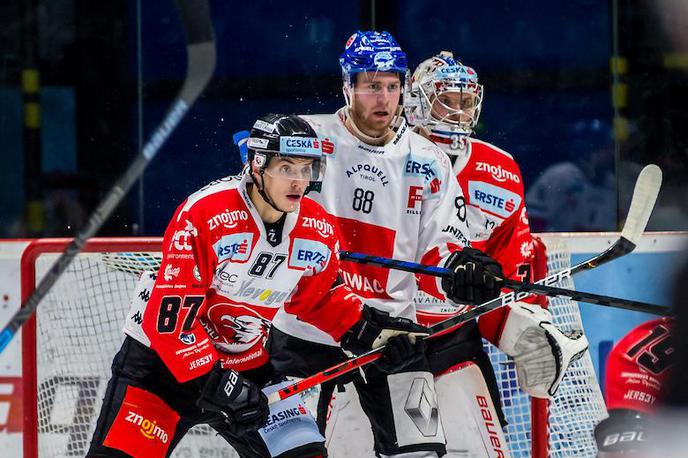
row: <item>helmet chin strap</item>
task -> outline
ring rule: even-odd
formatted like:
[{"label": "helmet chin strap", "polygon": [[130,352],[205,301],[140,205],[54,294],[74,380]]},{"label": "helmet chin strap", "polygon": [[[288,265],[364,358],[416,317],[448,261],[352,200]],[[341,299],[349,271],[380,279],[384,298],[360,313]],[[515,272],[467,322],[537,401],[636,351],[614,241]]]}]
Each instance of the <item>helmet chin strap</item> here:
[{"label": "helmet chin strap", "polygon": [[260,171],[261,185],[259,185],[257,180],[251,169],[251,176],[259,194],[263,199],[267,203],[275,210],[279,212],[286,213],[286,211],[277,207],[272,198],[268,194],[264,185],[264,175],[263,170]]}]

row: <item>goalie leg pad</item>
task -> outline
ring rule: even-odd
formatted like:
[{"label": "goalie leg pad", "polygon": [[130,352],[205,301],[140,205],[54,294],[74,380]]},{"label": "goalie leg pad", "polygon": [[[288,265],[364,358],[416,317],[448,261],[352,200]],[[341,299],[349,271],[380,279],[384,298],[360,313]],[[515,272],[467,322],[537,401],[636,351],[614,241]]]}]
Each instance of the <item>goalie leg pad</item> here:
[{"label": "goalie leg pad", "polygon": [[457,365],[444,374],[436,378],[436,386],[438,398],[441,406],[441,416],[447,435],[447,457],[471,456],[478,458],[506,458],[510,456],[495,406],[480,368],[472,362],[466,362]]},{"label": "goalie leg pad", "polygon": [[569,366],[585,354],[588,348],[588,343],[582,331],[562,332],[552,322],[550,313],[537,305],[519,302],[508,306],[511,308],[498,346],[501,350],[514,359],[519,385],[526,393],[539,398],[548,398],[554,395]]},{"label": "goalie leg pad", "polygon": [[[486,384],[492,396],[492,402],[496,408],[502,426],[506,423],[501,407],[499,389],[491,362],[483,347],[483,342],[475,322],[471,321],[448,333],[435,338],[427,339],[427,357],[437,384],[438,377],[450,372],[457,370],[461,363],[470,362],[476,364],[481,371]],[[445,401],[439,397],[440,408],[444,409]]]}]

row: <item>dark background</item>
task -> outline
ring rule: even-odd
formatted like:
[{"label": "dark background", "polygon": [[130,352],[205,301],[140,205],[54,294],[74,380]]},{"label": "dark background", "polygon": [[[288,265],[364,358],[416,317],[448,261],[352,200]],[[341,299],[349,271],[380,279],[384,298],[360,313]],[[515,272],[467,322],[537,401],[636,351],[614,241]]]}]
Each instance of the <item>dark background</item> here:
[{"label": "dark background", "polygon": [[[266,112],[329,113],[343,105],[338,57],[348,36],[357,29],[382,28],[393,33],[407,53],[412,67],[444,48],[477,70],[485,87],[483,112],[476,136],[511,152],[520,164],[528,193],[526,198],[535,230],[616,230],[622,219],[636,174],[644,163],[655,162],[665,171],[665,186],[649,228],[657,230],[688,230],[686,205],[687,141],[686,119],[688,55],[688,8],[678,1],[582,0],[559,2],[536,0],[460,3],[453,1],[373,1],[343,2],[271,1],[237,2],[210,0],[218,54],[215,78],[99,235],[161,235],[176,206],[190,193],[213,179],[240,171],[240,159],[231,139],[233,132],[249,128],[256,117]],[[0,3],[0,237],[73,235],[132,159],[159,122],[179,88],[187,67],[183,33],[171,0],[96,2],[84,0],[23,1]],[[36,92],[21,84],[27,69],[33,69],[41,82]],[[25,122],[27,106],[40,110],[40,122]]]}]

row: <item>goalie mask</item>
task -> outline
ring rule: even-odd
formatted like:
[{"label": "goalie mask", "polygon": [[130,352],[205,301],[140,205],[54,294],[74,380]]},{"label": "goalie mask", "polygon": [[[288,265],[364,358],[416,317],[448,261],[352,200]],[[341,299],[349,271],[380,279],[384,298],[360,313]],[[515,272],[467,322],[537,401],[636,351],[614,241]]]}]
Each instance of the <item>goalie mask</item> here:
[{"label": "goalie mask", "polygon": [[[251,129],[246,144],[247,148],[248,170],[262,198],[278,211],[285,211],[276,207],[265,188],[264,180],[257,180],[252,168],[255,165],[261,178],[266,174],[274,177],[292,180],[309,181],[304,195],[313,189],[319,191],[325,170],[325,159],[322,155],[322,143],[313,129],[306,121],[296,115],[269,114],[258,119]],[[269,168],[272,158],[287,158],[313,159],[311,163],[305,165],[297,164],[280,166],[274,170]]]},{"label": "goalie mask", "polygon": [[475,70],[456,61],[451,52],[445,51],[421,63],[414,73],[411,79],[411,88],[408,94],[405,112],[410,124],[427,128],[434,134],[444,138],[453,135],[471,135],[478,121],[481,112],[483,93],[483,86],[478,83],[478,76]]}]

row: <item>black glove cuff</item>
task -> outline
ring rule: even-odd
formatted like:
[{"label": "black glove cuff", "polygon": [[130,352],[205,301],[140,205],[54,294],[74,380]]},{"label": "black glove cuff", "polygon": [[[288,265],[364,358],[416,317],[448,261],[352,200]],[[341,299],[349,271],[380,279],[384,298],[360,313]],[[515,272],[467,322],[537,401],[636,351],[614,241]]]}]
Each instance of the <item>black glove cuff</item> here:
[{"label": "black glove cuff", "polygon": [[243,376],[239,373],[231,369],[224,369],[219,360],[208,375],[201,393],[201,399],[207,402],[220,406],[228,405],[236,399],[242,390],[242,386],[244,382]]},{"label": "black glove cuff", "polygon": [[341,345],[343,349],[358,354],[364,353],[372,349],[372,346],[375,340],[379,335],[382,329],[379,324],[380,320],[377,315],[385,315],[389,318],[389,314],[378,310],[363,304],[361,319],[354,324],[343,336],[341,340]]}]

